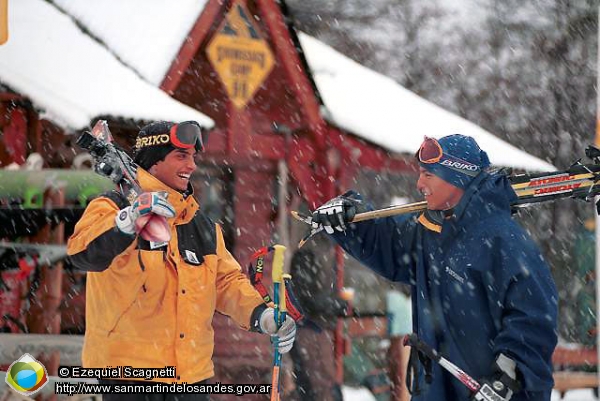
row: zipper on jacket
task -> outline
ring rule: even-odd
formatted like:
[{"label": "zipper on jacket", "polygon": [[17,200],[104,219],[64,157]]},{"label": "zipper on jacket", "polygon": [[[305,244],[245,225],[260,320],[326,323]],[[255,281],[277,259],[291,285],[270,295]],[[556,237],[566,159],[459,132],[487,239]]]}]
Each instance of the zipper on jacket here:
[{"label": "zipper on jacket", "polygon": [[141,255],[141,251],[139,241],[138,242],[138,249],[137,247],[138,253],[138,261],[142,272],[146,271],[145,270],[145,266],[142,259]]}]

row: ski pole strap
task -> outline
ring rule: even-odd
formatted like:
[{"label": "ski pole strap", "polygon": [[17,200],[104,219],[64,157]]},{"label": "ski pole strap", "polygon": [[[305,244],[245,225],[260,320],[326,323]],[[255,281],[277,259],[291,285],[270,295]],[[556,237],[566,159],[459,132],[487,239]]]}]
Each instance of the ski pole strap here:
[{"label": "ski pole strap", "polygon": [[[263,247],[258,250],[252,255],[252,259],[256,259],[256,267],[253,266],[252,261],[249,265],[248,269],[251,283],[259,293],[265,302],[267,303],[275,302],[269,293],[267,288],[262,282],[264,266],[264,257],[276,249],[272,246]],[[293,318],[297,323],[304,319],[304,313],[298,301],[294,291],[291,279],[291,276],[287,275],[284,277],[285,287],[285,302],[288,315]]]},{"label": "ski pole strap", "polygon": [[441,356],[437,352],[424,342],[418,338],[416,334],[412,333],[404,337],[404,346],[408,345],[415,349],[416,349],[432,360],[439,362]]},{"label": "ski pole strap", "polygon": [[[419,352],[419,358],[422,363],[421,354],[428,360],[430,365],[431,365],[431,361],[435,361],[444,369],[456,378],[471,391],[475,393],[481,388],[481,384],[460,368],[445,358],[427,344],[421,340],[414,333],[404,337],[404,345],[410,345]],[[424,364],[426,371],[428,369],[425,363]],[[429,368],[429,372],[431,372],[431,366]],[[427,379],[427,371],[426,373],[426,381]]]},{"label": "ski pole strap", "polygon": [[273,251],[275,249],[271,246],[267,247],[263,247],[258,250],[252,255],[252,259],[256,259],[256,269],[250,262],[249,269],[250,281],[255,288],[259,293],[263,299],[267,304],[273,301],[269,294],[267,289],[262,282],[263,273],[264,265],[264,258],[268,253]]},{"label": "ski pole strap", "polygon": [[304,318],[304,313],[298,300],[293,289],[293,285],[291,280],[291,276],[285,275],[284,279],[285,283],[285,292],[287,312],[288,315],[293,318],[296,323],[300,323]]},{"label": "ski pole strap", "polygon": [[425,381],[428,385],[433,381],[432,366],[432,360],[435,360],[435,351],[430,348],[415,335],[411,334],[406,336],[404,339],[404,346],[411,346],[406,378],[406,385],[411,395],[417,396],[422,393],[419,376],[419,369],[420,363],[423,367],[425,372]]},{"label": "ski pole strap", "polygon": [[419,376],[419,363],[421,363],[425,370],[425,380],[428,385],[432,382],[432,371],[431,360],[423,357],[423,354],[414,348],[411,348],[407,370],[406,381],[406,385],[408,390],[411,395],[416,396],[422,394],[421,382]]}]

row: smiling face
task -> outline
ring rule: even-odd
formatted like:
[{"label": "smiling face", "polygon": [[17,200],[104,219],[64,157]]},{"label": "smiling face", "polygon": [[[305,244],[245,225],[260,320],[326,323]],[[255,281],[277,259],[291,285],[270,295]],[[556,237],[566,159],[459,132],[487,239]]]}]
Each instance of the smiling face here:
[{"label": "smiling face", "polygon": [[458,204],[464,192],[463,190],[450,184],[427,170],[423,168],[419,168],[419,178],[417,182],[417,190],[423,194],[427,203],[427,208],[430,210],[446,210],[452,208]]},{"label": "smiling face", "polygon": [[195,171],[196,167],[195,160],[196,152],[192,147],[191,149],[176,149],[167,154],[164,160],[159,161],[150,168],[149,172],[163,183],[176,190],[185,191],[188,187],[191,174]]}]

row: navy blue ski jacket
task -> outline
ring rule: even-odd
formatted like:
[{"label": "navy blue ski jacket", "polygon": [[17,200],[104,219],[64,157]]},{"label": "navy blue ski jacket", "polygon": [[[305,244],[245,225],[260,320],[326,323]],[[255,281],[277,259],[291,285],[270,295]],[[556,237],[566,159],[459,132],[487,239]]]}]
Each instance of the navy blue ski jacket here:
[{"label": "navy blue ski jacket", "polygon": [[[416,214],[385,218],[351,224],[345,233],[336,233],[331,236],[351,255],[387,279],[412,285],[413,328],[419,337],[475,379],[493,376],[493,365],[500,352],[516,361],[518,373],[523,389],[512,397],[513,401],[549,401],[553,384],[551,357],[557,343],[557,291],[548,267],[535,244],[528,235],[511,217],[510,204],[517,197],[505,175],[481,173],[466,190],[452,217],[444,221],[441,233],[432,232],[416,221]],[[434,362],[432,381],[421,394],[413,396],[413,401],[467,401],[471,395],[464,385]]]}]

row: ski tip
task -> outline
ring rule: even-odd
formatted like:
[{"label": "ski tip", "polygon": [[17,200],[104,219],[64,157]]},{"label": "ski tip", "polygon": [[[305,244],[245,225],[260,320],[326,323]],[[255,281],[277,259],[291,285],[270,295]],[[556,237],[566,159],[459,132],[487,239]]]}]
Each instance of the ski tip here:
[{"label": "ski tip", "polygon": [[312,221],[312,217],[304,215],[296,211],[290,211],[290,214],[297,220],[305,223],[310,225]]}]

